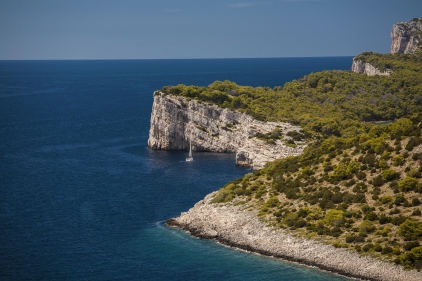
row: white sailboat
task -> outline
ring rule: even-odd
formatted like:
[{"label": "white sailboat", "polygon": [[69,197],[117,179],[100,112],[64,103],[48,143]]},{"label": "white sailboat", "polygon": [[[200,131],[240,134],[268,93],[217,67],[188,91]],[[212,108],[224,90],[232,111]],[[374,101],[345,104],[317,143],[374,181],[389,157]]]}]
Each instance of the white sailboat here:
[{"label": "white sailboat", "polygon": [[191,140],[192,136],[190,136],[190,140],[189,143],[190,141],[189,155],[187,159],[186,157],[186,162],[191,162],[193,161],[192,152]]}]

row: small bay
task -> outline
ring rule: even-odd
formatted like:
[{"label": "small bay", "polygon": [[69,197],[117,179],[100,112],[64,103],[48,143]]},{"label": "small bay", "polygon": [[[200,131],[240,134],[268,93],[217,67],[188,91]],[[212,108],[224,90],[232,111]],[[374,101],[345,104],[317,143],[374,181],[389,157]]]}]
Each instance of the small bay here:
[{"label": "small bay", "polygon": [[234,166],[234,154],[194,153],[195,162],[185,163],[187,151],[154,151],[147,148],[150,116],[154,91],[167,85],[190,84],[205,86],[216,80],[230,80],[242,85],[275,87],[312,72],[332,69],[349,70],[353,57],[329,57],[322,58],[205,59],[183,60],[109,60],[87,61],[0,61],[0,225],[0,280],[282,280],[348,280],[342,277],[303,266],[228,248],[210,241],[199,240],[180,230],[166,227],[164,221],[186,211],[207,194],[218,189],[229,181],[242,176],[251,170]]}]

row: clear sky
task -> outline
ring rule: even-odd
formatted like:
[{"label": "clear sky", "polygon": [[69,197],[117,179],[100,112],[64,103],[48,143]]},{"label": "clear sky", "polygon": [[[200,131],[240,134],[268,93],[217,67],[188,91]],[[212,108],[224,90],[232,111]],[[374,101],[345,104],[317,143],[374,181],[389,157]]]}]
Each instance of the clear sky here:
[{"label": "clear sky", "polygon": [[422,17],[422,0],[271,0],[267,1],[229,0],[38,0],[0,0],[0,59],[156,59],[179,58],[234,58],[269,57],[349,56],[356,55],[363,51],[388,52],[391,44],[390,33],[394,22],[408,21],[415,17]]}]

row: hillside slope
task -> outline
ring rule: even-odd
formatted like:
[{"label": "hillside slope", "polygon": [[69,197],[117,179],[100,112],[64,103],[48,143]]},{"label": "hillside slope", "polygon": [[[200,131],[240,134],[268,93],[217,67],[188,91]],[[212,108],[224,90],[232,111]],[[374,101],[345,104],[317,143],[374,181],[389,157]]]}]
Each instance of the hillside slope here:
[{"label": "hillside slope", "polygon": [[[359,60],[370,63],[380,70],[391,70],[390,75],[372,75],[343,71],[327,71],[312,73],[277,88],[240,86],[230,81],[217,81],[207,87],[188,86],[182,85],[163,87],[162,92],[213,104],[253,116],[257,119],[268,122],[287,122],[302,127],[301,131],[292,132],[290,136],[293,142],[306,139],[308,144],[302,155],[268,162],[264,168],[229,183],[209,198],[209,204],[215,205],[215,211],[233,206],[241,206],[243,210],[252,212],[264,223],[275,230],[284,229],[297,236],[314,240],[361,255],[390,262],[392,269],[396,265],[409,269],[422,269],[422,219],[421,214],[422,186],[422,53],[418,50],[411,54],[379,54],[368,52],[358,55]],[[275,137],[269,132],[256,137],[272,142]],[[368,277],[372,280],[386,280],[382,278]],[[195,233],[195,228],[189,229]]]}]

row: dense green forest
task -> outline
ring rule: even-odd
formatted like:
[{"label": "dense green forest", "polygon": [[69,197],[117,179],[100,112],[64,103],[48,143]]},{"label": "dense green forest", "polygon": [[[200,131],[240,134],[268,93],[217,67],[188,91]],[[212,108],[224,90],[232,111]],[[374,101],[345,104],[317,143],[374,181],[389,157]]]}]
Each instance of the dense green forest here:
[{"label": "dense green forest", "polygon": [[262,121],[286,121],[302,127],[303,131],[292,137],[306,136],[309,143],[302,156],[281,159],[267,164],[265,168],[229,183],[218,192],[213,201],[217,203],[233,202],[255,210],[261,219],[276,227],[286,228],[297,234],[379,258],[387,259],[410,268],[422,268],[422,221],[421,217],[422,185],[422,51],[412,55],[394,54],[385,55],[369,52],[358,55],[355,59],[372,64],[381,70],[388,69],[393,70],[390,76],[371,76],[345,71],[326,71],[310,74],[299,79],[274,88],[241,86],[229,81],[217,81],[206,87],[180,85],[163,87],[162,92],[194,99],[247,113]]},{"label": "dense green forest", "polygon": [[229,81],[217,81],[206,87],[180,85],[163,87],[161,91],[168,94],[177,95],[219,105],[219,106],[246,113],[261,121],[285,121],[302,126],[304,130],[315,135],[326,137],[331,135],[342,136],[353,136],[362,131],[366,127],[364,122],[395,120],[422,111],[422,51],[414,55],[384,55],[372,53],[363,53],[356,58],[371,62],[377,60],[380,65],[386,65],[395,71],[389,76],[371,76],[345,71],[326,71],[310,74],[299,79],[274,88],[241,86]]}]

